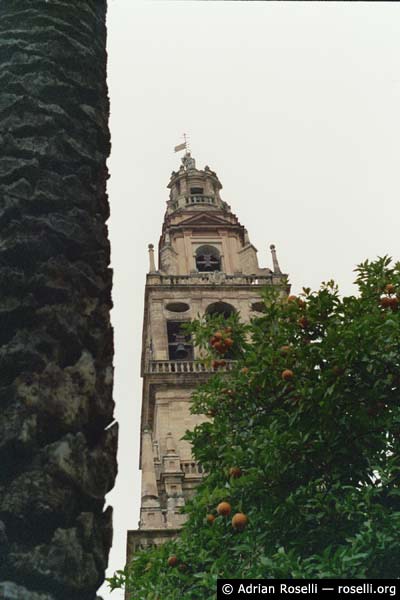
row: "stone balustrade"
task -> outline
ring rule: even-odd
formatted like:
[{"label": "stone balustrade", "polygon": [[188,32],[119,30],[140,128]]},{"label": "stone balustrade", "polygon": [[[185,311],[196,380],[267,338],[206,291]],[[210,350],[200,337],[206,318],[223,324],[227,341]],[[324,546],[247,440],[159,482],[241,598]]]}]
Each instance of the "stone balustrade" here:
[{"label": "stone balustrade", "polygon": [[[205,373],[216,372],[211,366],[208,366],[199,361],[181,361],[159,360],[149,360],[146,366],[146,374],[182,373]],[[236,361],[230,360],[226,360],[225,366],[218,368],[218,371],[228,371],[232,369]]]},{"label": "stone balustrade", "polygon": [[200,284],[207,285],[214,285],[218,284],[229,285],[250,285],[259,286],[272,285],[274,277],[273,273],[266,275],[227,275],[223,272],[215,271],[213,272],[203,272],[193,273],[189,275],[166,275],[158,273],[153,273],[148,276],[148,283],[152,285],[165,285],[169,286],[186,285],[196,285]]},{"label": "stone balustrade", "polygon": [[181,461],[181,468],[182,470],[185,474],[187,476],[195,475],[196,476],[202,476],[204,472],[202,465],[193,461]]},{"label": "stone balustrade", "polygon": [[204,203],[209,204],[213,204],[215,203],[215,199],[213,197],[205,195],[191,195],[187,197],[185,197],[185,203],[188,204]]}]

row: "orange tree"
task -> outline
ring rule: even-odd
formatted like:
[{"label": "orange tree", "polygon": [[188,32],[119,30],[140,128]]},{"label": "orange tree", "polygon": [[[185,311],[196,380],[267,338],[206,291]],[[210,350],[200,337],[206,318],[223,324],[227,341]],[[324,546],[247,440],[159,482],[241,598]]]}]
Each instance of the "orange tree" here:
[{"label": "orange tree", "polygon": [[198,345],[209,352],[208,361],[220,360],[225,348],[214,344],[227,336],[234,342],[227,344],[238,362],[232,372],[223,372],[217,364],[215,375],[194,393],[192,411],[212,417],[185,436],[192,442],[194,455],[208,473],[193,500],[186,506],[188,520],[179,539],[154,550],[137,553],[130,565],[109,580],[112,589],[126,584],[132,599],[207,600],[216,596],[216,578],[303,578],[307,577],[400,578],[400,462],[399,451],[400,429],[400,264],[393,265],[388,257],[357,267],[359,295],[341,298],[333,281],[324,284],[317,293],[304,288],[302,296],[283,300],[272,292],[265,292],[265,313],[245,326],[235,316],[224,322],[217,319],[193,323],[190,328]]}]

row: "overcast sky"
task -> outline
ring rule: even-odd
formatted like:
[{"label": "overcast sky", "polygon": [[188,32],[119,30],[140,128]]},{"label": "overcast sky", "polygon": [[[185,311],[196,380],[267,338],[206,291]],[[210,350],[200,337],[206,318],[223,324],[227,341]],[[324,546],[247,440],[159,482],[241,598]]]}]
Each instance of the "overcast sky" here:
[{"label": "overcast sky", "polygon": [[[120,423],[119,474],[115,488],[107,498],[114,507],[114,544],[110,558],[110,573],[124,565],[126,530],[138,527],[140,484],[138,466],[141,384],[139,373],[145,275],[148,269],[147,244],[158,243],[168,192],[166,188],[171,171],[179,167],[179,157],[172,152],[187,131],[199,169],[207,164],[217,172],[223,186],[222,196],[249,232],[251,242],[258,248],[260,266],[272,266],[268,246],[275,242],[282,271],[288,272],[294,294],[306,285],[316,289],[321,281],[335,278],[344,294],[355,293],[353,268],[361,261],[388,254],[399,260],[400,136],[400,7],[398,3],[220,2],[109,0],[108,36],[112,147],[109,187],[111,217],[109,222],[114,273],[115,383],[116,417]],[[122,594],[101,589],[104,600],[120,600]]]}]

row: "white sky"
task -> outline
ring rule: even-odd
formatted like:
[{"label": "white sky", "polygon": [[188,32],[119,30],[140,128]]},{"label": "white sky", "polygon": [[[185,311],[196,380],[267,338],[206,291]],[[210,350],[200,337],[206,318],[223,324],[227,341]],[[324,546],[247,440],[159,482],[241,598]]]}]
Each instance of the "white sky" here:
[{"label": "white sky", "polygon": [[[223,185],[222,196],[249,231],[251,241],[258,248],[260,266],[271,266],[269,244],[275,242],[282,271],[289,273],[294,294],[303,286],[318,287],[321,280],[336,279],[345,295],[353,292],[354,267],[360,261],[388,253],[399,260],[400,60],[400,7],[398,3],[195,2],[189,1],[109,0],[108,35],[112,146],[109,188],[111,209],[110,230],[114,273],[115,383],[116,417],[120,423],[119,472],[117,483],[107,500],[114,506],[114,544],[110,558],[109,574],[124,565],[126,530],[137,527],[140,490],[138,465],[141,383],[139,371],[145,276],[148,266],[147,243],[158,243],[168,192],[166,188],[171,171],[179,167],[179,156],[172,151],[185,131],[190,135],[192,152],[200,169],[207,164],[217,173]],[[105,600],[118,600],[123,595],[103,588],[100,593]]]}]

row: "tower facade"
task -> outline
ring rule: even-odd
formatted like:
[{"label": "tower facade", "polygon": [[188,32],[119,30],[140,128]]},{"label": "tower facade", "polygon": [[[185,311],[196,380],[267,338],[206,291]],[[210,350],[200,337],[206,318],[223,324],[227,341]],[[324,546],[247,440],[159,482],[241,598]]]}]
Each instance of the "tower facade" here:
[{"label": "tower facade", "polygon": [[[187,151],[178,172],[172,172],[168,186],[170,193],[158,248],[158,270],[156,266],[153,245],[149,246],[150,268],[146,278],[141,373],[143,380],[140,463],[142,475],[141,505],[139,528],[128,532],[127,557],[128,561],[138,548],[161,543],[176,535],[185,520],[180,510],[193,493],[202,475],[202,467],[193,460],[189,443],[182,438],[187,431],[207,418],[190,414],[190,400],[192,391],[211,374],[201,362],[188,336],[182,329],[182,324],[202,314],[222,313],[226,316],[235,311],[239,312],[242,320],[247,321],[260,310],[260,289],[265,286],[275,286],[284,294],[288,293],[287,276],[281,273],[276,256],[275,247],[271,246],[273,268],[259,268],[256,249],[251,243],[247,232],[220,196],[222,186],[215,172],[207,166],[202,170],[196,168],[195,161]],[[231,368],[228,360],[225,369]]]}]

